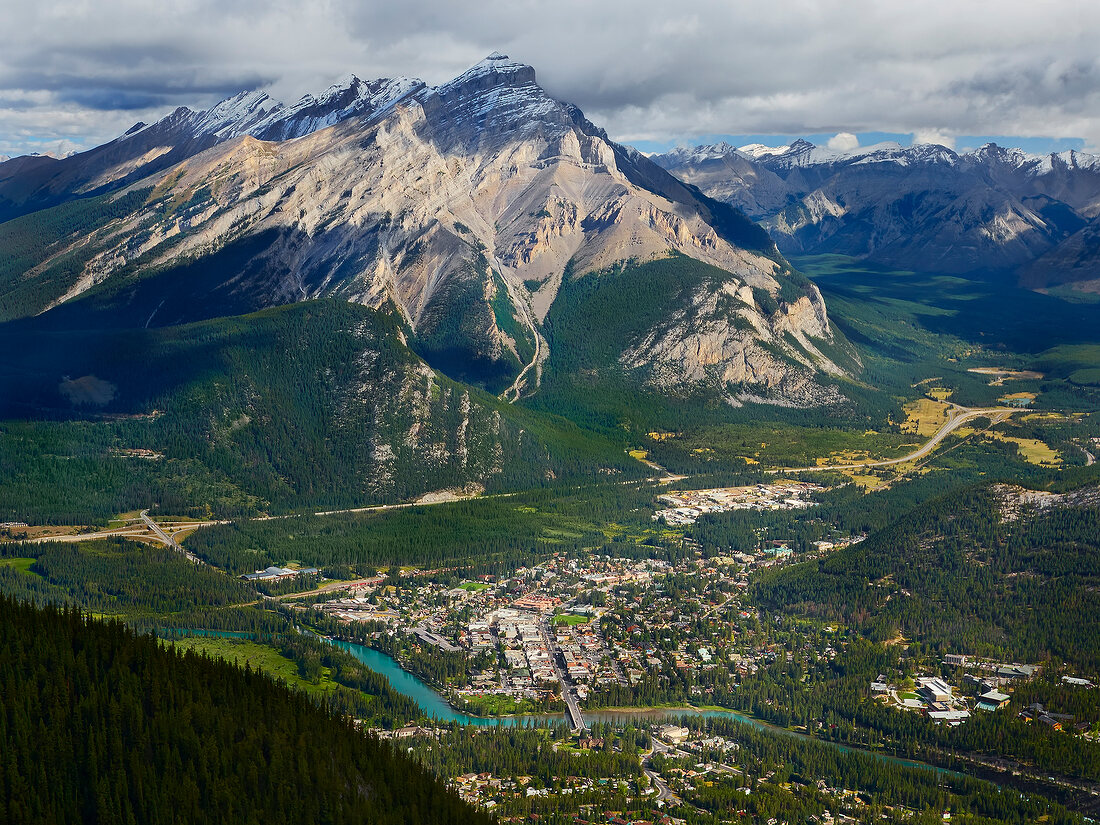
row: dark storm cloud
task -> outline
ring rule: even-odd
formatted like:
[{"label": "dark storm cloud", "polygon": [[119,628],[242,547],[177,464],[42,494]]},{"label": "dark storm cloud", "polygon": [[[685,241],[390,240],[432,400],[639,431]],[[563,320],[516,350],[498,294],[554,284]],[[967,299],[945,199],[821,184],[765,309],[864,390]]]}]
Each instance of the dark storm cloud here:
[{"label": "dark storm cloud", "polygon": [[548,92],[577,104],[619,140],[670,140],[717,133],[802,133],[882,131],[938,134],[1008,134],[1080,137],[1100,144],[1100,77],[1095,46],[1100,30],[1100,6],[1067,0],[1043,3],[929,0],[920,4],[864,0],[777,0],[768,4],[705,0],[676,4],[651,0],[521,0],[366,2],[359,0],[242,0],[229,4],[205,0],[177,0],[169,5],[140,0],[44,0],[8,9],[0,36],[0,154],[47,136],[87,144],[110,138],[138,119],[152,120],[178,105],[204,106],[242,89],[264,87],[283,100],[322,88],[347,71],[366,77],[413,75],[435,84],[444,81],[495,49],[532,64]]},{"label": "dark storm cloud", "polygon": [[166,104],[166,95],[128,91],[109,87],[107,88],[70,89],[60,90],[56,99],[64,103],[74,103],[80,106],[96,110],[119,111],[141,110]]}]

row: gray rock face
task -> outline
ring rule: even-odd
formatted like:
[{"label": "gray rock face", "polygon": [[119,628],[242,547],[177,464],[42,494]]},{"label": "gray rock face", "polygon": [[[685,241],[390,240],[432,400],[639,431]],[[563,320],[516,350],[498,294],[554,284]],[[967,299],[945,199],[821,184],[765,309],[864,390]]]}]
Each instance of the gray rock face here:
[{"label": "gray rock face", "polygon": [[863,257],[888,266],[952,272],[991,270],[1027,273],[1024,281],[1035,286],[1099,275],[1087,266],[1067,269],[1064,262],[1097,255],[1086,225],[1100,214],[1100,158],[1073,151],[1040,157],[990,144],[968,154],[958,154],[942,146],[883,144],[847,152],[832,152],[801,140],[787,147],[731,147],[727,145],[683,149],[653,158],[659,165],[713,197],[737,205],[766,225],[782,251],[791,254],[831,252]]},{"label": "gray rock face", "polygon": [[626,261],[643,262],[679,252],[729,273],[724,289],[743,297],[737,313],[719,309],[709,295],[696,296],[708,323],[706,332],[664,330],[644,347],[624,345],[624,364],[660,363],[663,387],[753,385],[783,401],[785,389],[840,370],[816,349],[814,340],[832,340],[825,304],[810,284],[792,304],[781,300],[790,269],[765,234],[741,215],[699,195],[640,154],[613,143],[576,108],[552,99],[537,85],[534,69],[496,53],[447,84],[432,89],[415,80],[349,81],[287,109],[258,93],[244,93],[200,114],[181,109],[156,125],[136,128],[94,157],[95,176],[85,187],[122,186],[119,193],[152,190],[143,208],[79,241],[90,254],[79,278],[48,304],[58,307],[100,285],[114,286],[132,316],[160,325],[323,296],[337,296],[374,307],[391,307],[402,316],[420,351],[445,370],[499,389],[515,378],[510,398],[536,390],[548,350],[540,326],[568,272],[577,277]]}]

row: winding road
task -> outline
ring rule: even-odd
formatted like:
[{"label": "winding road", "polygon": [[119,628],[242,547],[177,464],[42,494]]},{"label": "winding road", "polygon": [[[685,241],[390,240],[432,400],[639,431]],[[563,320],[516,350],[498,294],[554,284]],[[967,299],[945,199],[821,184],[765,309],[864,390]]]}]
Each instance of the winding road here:
[{"label": "winding road", "polygon": [[927,442],[915,451],[905,456],[892,459],[835,465],[818,465],[807,467],[770,469],[765,472],[772,474],[832,470],[851,470],[889,466],[920,460],[928,455],[951,433],[966,423],[977,418],[988,417],[993,424],[1002,422],[1014,413],[1023,411],[1019,408],[994,407],[990,408],[967,408],[956,405],[949,413],[950,418]]},{"label": "winding road", "polygon": [[670,788],[660,775],[660,774],[653,770],[650,762],[650,758],[656,748],[657,740],[654,740],[655,747],[642,754],[641,759],[641,767],[643,772],[657,790],[656,801],[674,804],[678,804],[681,800]]}]

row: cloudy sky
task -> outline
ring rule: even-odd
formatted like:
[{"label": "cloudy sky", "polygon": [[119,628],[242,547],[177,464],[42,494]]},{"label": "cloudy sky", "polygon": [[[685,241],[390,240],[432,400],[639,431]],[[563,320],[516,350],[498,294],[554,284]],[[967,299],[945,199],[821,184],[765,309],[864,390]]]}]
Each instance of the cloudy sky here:
[{"label": "cloudy sky", "polygon": [[989,136],[1011,136],[1030,149],[1100,146],[1100,4],[1083,0],[923,0],[919,3],[890,0],[776,0],[749,3],[738,0],[553,0],[389,0],[34,0],[0,0],[0,154],[81,150],[114,137],[138,120],[152,121],[179,105],[201,108],[245,88],[263,88],[286,102],[321,89],[348,72],[367,77],[409,75],[440,84],[495,49],[535,66],[541,83],[553,96],[576,103],[616,139],[649,148],[693,143],[716,136],[775,138],[810,135],[842,145],[889,136],[966,148]]}]

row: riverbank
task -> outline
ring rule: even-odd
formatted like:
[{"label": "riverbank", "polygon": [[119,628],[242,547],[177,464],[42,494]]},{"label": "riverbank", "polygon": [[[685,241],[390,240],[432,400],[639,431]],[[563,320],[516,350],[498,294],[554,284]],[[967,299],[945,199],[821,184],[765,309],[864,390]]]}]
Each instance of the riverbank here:
[{"label": "riverbank", "polygon": [[[564,721],[562,716],[545,714],[492,717],[475,716],[458,711],[435,690],[411,673],[402,668],[399,662],[384,653],[360,644],[321,637],[329,643],[344,649],[363,664],[386,678],[394,690],[414,700],[425,714],[433,720],[482,727],[507,726],[524,726],[530,724],[548,724],[554,721]],[[818,738],[806,733],[780,727],[738,711],[720,707],[708,708],[682,705],[678,707],[604,708],[582,711],[582,716],[587,723],[650,719],[654,721],[687,717],[732,719],[759,729],[823,744],[845,753],[862,753],[894,764],[934,771],[943,775],[962,776],[957,772],[930,764]]]}]

